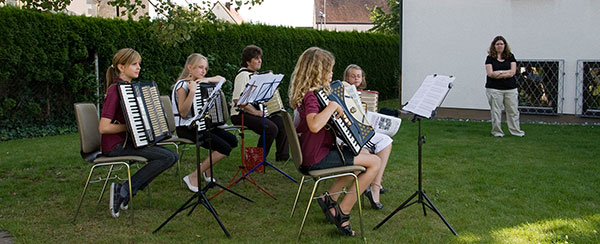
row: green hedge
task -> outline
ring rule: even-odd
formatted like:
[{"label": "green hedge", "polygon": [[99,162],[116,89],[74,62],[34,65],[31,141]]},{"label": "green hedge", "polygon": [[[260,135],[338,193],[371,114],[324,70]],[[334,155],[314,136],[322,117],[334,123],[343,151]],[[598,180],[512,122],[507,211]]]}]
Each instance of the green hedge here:
[{"label": "green hedge", "polygon": [[[210,69],[208,75],[221,75],[232,81],[239,66],[241,51],[247,44],[254,44],[264,48],[263,69],[285,74],[282,91],[287,91],[290,76],[299,55],[308,47],[319,46],[332,52],[336,57],[336,65],[334,69],[334,79],[342,79],[343,71],[348,64],[355,63],[363,67],[367,75],[369,89],[378,90],[382,99],[395,97],[397,93],[399,36],[394,36],[353,32],[336,32],[257,25],[233,25],[221,23],[199,23],[199,28],[189,41],[172,46],[161,45],[149,30],[152,23],[147,21],[139,22],[34,12],[10,7],[0,7],[0,49],[0,140],[71,132],[75,128],[72,103],[97,100],[96,89],[100,88],[101,98],[104,88],[104,73],[117,49],[128,47],[135,48],[142,56],[142,70],[140,80],[153,80],[158,83],[162,94],[170,94],[170,88],[190,53],[200,52],[209,58]],[[100,76],[100,81],[96,82],[94,66],[94,55],[98,55]],[[225,89],[228,94],[232,91],[230,82]]]}]

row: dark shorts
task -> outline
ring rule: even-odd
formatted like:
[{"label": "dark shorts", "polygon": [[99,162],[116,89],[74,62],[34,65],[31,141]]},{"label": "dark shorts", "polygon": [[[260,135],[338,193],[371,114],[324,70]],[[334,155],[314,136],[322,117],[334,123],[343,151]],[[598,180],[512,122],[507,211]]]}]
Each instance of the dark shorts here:
[{"label": "dark shorts", "polygon": [[301,171],[306,174],[309,171],[316,170],[325,169],[344,166],[352,166],[354,163],[354,155],[350,149],[345,147],[341,149],[345,160],[345,164],[340,155],[339,151],[334,147],[321,161],[314,165],[310,166],[301,166]]}]

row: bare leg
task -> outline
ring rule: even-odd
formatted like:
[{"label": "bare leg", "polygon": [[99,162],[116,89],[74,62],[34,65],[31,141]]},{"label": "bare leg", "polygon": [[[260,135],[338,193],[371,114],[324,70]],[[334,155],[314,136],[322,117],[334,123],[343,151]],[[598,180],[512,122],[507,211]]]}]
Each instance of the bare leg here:
[{"label": "bare leg", "polygon": [[392,145],[390,143],[390,145],[382,150],[378,153],[376,154],[380,159],[381,160],[378,174],[376,176],[371,185],[371,192],[374,201],[379,203],[380,201],[380,191],[382,180],[383,175],[392,149]]},{"label": "bare leg", "polygon": [[[212,175],[210,175],[210,170],[208,170],[210,166],[209,163],[210,163],[210,159],[208,156],[202,163],[202,164],[200,168],[201,172],[206,172],[207,177],[212,177]],[[226,157],[227,156],[216,151],[212,151],[212,157],[213,165],[214,165],[220,160]],[[192,186],[196,186],[198,174],[198,173],[197,169],[195,171],[188,175],[190,182]]]},{"label": "bare leg", "polygon": [[[379,169],[380,160],[378,156],[367,153],[363,153],[361,150],[361,153],[354,158],[354,165],[359,165],[365,167],[366,171],[358,175],[358,180],[360,191],[359,193],[362,194],[366,188],[370,185],[378,173]],[[347,194],[339,204],[340,209],[343,214],[350,214],[351,211],[354,205],[357,200],[356,194]],[[339,191],[345,186],[351,182],[352,178],[345,177],[341,178],[334,183],[330,189],[333,192]],[[352,192],[356,191],[356,186],[352,183],[348,190]],[[348,222],[342,223],[342,226],[347,226],[351,223]],[[330,209],[332,215],[335,216],[335,212],[334,209]],[[338,197],[334,198],[337,199]]]}]

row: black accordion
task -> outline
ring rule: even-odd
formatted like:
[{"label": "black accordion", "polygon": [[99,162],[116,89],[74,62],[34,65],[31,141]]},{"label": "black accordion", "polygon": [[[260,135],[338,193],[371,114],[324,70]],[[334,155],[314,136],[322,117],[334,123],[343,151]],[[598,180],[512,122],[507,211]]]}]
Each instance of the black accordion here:
[{"label": "black accordion", "polygon": [[[214,100],[214,104],[208,109],[208,117],[199,120],[197,124],[198,126],[198,131],[202,131],[206,130],[208,126],[207,123],[210,123],[211,126],[217,126],[225,124],[227,120],[224,113],[224,109],[223,106],[227,105],[223,103],[222,95],[221,91],[218,91]],[[200,113],[205,103],[207,103],[210,95],[215,88],[217,84],[209,83],[199,83],[195,92],[194,97],[193,106],[194,116]]]},{"label": "black accordion", "polygon": [[153,144],[171,136],[168,126],[166,116],[162,108],[159,91],[155,82],[150,82],[126,83],[122,82],[118,83],[118,89],[121,100],[121,105],[126,115],[127,126],[133,140],[134,146],[137,148]]},{"label": "black accordion", "polygon": [[372,126],[368,124],[359,107],[363,104],[356,104],[353,98],[345,94],[345,90],[343,84],[338,80],[331,83],[331,93],[327,94],[323,89],[314,92],[321,106],[326,107],[330,101],[335,101],[342,107],[347,118],[346,120],[342,117],[336,118],[338,112],[334,112],[328,123],[334,128],[336,135],[344,141],[350,148],[355,155],[358,155],[363,146],[374,136],[375,132]]}]

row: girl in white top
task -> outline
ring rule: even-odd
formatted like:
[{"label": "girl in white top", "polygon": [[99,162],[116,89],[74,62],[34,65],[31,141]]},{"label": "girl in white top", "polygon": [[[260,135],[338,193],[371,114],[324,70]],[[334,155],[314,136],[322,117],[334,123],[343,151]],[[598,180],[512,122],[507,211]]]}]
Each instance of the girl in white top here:
[{"label": "girl in white top", "polygon": [[[212,165],[229,155],[232,149],[237,146],[237,138],[232,134],[219,128],[212,128],[210,132],[206,131],[198,132],[196,128],[188,128],[188,125],[195,115],[193,109],[194,94],[198,83],[219,82],[223,77],[221,76],[205,77],[208,70],[208,63],[206,57],[197,53],[193,53],[187,58],[185,66],[173,88],[172,95],[172,108],[175,116],[176,130],[178,136],[189,140],[196,141],[197,132],[202,147],[209,148],[208,143],[204,143],[207,138],[210,137],[212,146]],[[183,178],[189,189],[194,192],[198,192],[197,180],[198,174],[197,170]],[[210,159],[208,156],[203,162],[200,169],[206,182],[216,181],[209,170],[210,164]]]},{"label": "girl in white top", "polygon": [[[383,175],[392,149],[392,144],[393,140],[387,135],[379,133],[375,133],[371,140],[365,144],[365,148],[369,150],[372,154],[376,154],[381,160],[379,172],[373,181],[369,189],[366,190],[364,194],[368,197],[373,208],[378,209],[382,209],[383,207],[380,200],[380,192],[385,192],[381,184]],[[366,88],[365,74],[363,70],[360,66],[353,64],[349,64],[345,70],[344,74],[344,78],[346,82],[359,88],[362,89]]]}]

